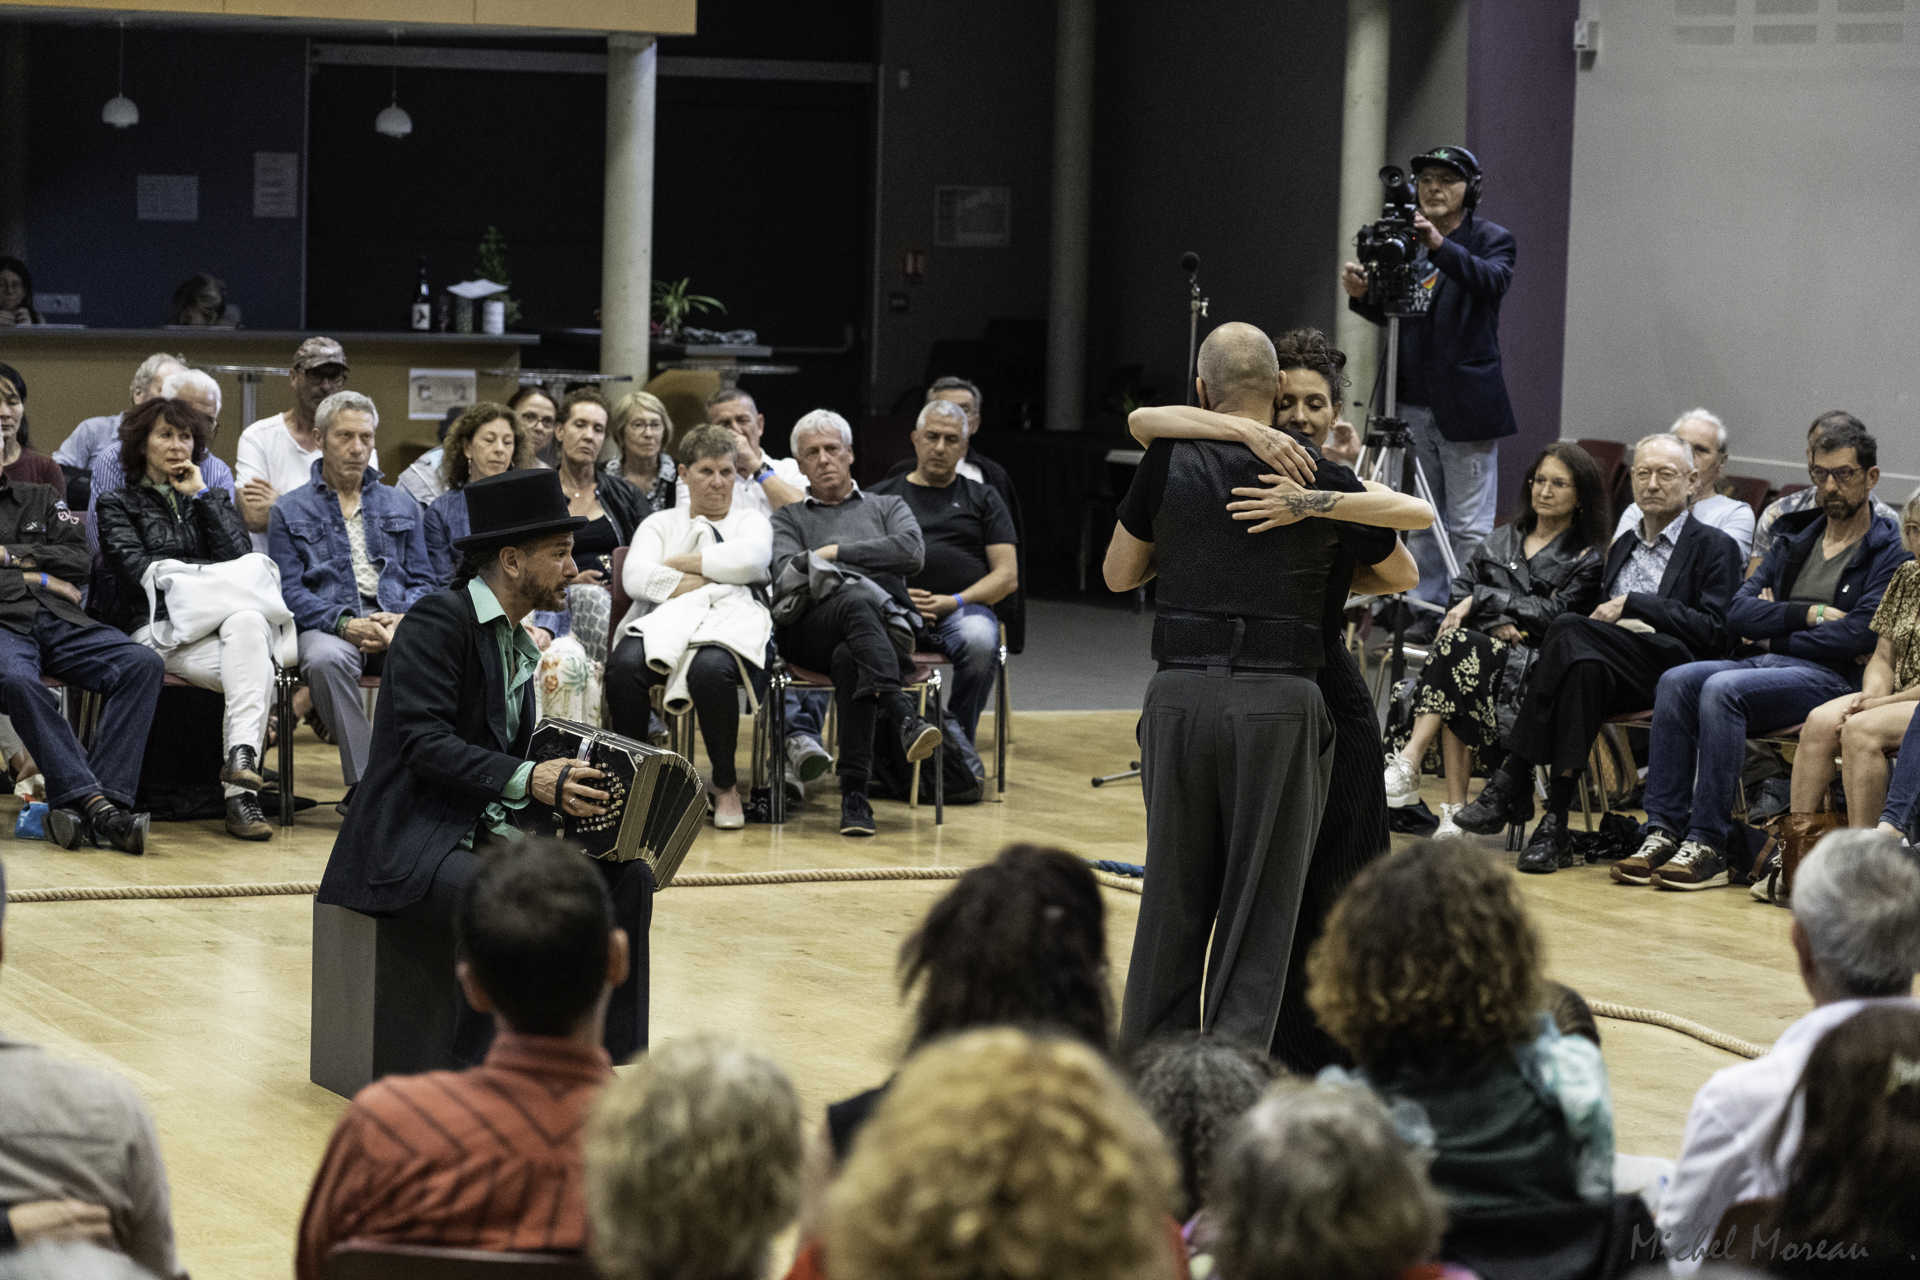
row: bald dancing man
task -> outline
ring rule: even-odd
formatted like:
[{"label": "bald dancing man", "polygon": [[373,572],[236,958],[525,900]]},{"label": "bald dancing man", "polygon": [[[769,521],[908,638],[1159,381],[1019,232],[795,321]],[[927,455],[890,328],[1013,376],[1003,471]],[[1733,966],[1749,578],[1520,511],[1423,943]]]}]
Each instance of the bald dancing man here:
[{"label": "bald dancing man", "polygon": [[[1265,1050],[1273,1040],[1304,883],[1332,776],[1335,727],[1315,677],[1324,660],[1323,629],[1329,590],[1344,591],[1351,565],[1379,565],[1397,552],[1392,529],[1366,525],[1405,500],[1399,494],[1370,494],[1349,469],[1325,460],[1300,437],[1274,431],[1261,457],[1243,444],[1201,439],[1156,439],[1123,501],[1103,572],[1111,590],[1128,591],[1157,576],[1159,584],[1152,653],[1158,662],[1138,727],[1146,807],[1148,868],[1123,1006],[1122,1047],[1129,1050],[1154,1037],[1201,1029]],[[1201,407],[1269,426],[1280,382],[1275,348],[1259,328],[1234,322],[1214,330],[1200,348],[1197,379]]]}]

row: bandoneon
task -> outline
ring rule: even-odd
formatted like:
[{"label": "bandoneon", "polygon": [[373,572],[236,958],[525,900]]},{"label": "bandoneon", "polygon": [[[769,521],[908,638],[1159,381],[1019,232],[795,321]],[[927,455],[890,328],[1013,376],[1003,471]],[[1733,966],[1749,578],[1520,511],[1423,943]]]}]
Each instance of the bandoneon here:
[{"label": "bandoneon", "polygon": [[582,758],[605,775],[590,784],[609,793],[605,814],[576,817],[556,814],[559,837],[580,845],[589,857],[620,862],[643,858],[651,865],[657,889],[668,886],[695,837],[704,814],[704,788],[692,763],[675,753],[586,724],[548,717],[537,724],[531,737],[529,758],[536,763],[558,758]]}]

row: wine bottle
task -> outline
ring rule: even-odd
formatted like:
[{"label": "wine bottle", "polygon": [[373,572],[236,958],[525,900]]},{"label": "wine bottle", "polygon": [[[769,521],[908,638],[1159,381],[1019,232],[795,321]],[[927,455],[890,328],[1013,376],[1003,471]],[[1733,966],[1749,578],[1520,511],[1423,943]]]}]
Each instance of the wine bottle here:
[{"label": "wine bottle", "polygon": [[425,259],[422,255],[418,260],[418,281],[411,311],[411,329],[418,331],[429,331],[432,326],[432,296],[428,280]]}]

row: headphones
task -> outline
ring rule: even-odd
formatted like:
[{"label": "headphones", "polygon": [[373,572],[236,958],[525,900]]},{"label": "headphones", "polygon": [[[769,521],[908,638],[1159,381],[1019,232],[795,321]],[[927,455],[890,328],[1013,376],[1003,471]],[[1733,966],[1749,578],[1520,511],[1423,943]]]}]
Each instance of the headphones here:
[{"label": "headphones", "polygon": [[1482,191],[1482,171],[1473,153],[1464,147],[1443,145],[1410,159],[1409,169],[1416,177],[1423,166],[1434,164],[1444,165],[1461,173],[1467,182],[1466,208],[1470,210],[1476,207]]}]

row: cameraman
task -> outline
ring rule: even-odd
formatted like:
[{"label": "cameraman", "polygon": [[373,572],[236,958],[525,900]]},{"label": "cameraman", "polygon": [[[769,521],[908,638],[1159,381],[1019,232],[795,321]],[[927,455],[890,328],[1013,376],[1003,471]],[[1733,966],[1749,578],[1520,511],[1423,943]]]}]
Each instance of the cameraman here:
[{"label": "cameraman", "polygon": [[[1495,514],[1498,439],[1518,432],[1502,376],[1498,340],[1499,305],[1511,281],[1516,251],[1514,236],[1504,228],[1474,216],[1483,180],[1476,158],[1463,147],[1442,146],[1409,161],[1417,186],[1415,279],[1431,298],[1426,313],[1402,319],[1397,388],[1398,416],[1409,424],[1415,454],[1432,489],[1458,564],[1464,564],[1491,530]],[[1419,597],[1444,606],[1448,582],[1434,533],[1422,533],[1410,540],[1421,569]],[[1370,277],[1361,263],[1348,262],[1341,277],[1351,310],[1380,326],[1388,323],[1384,310],[1367,299]]]}]

